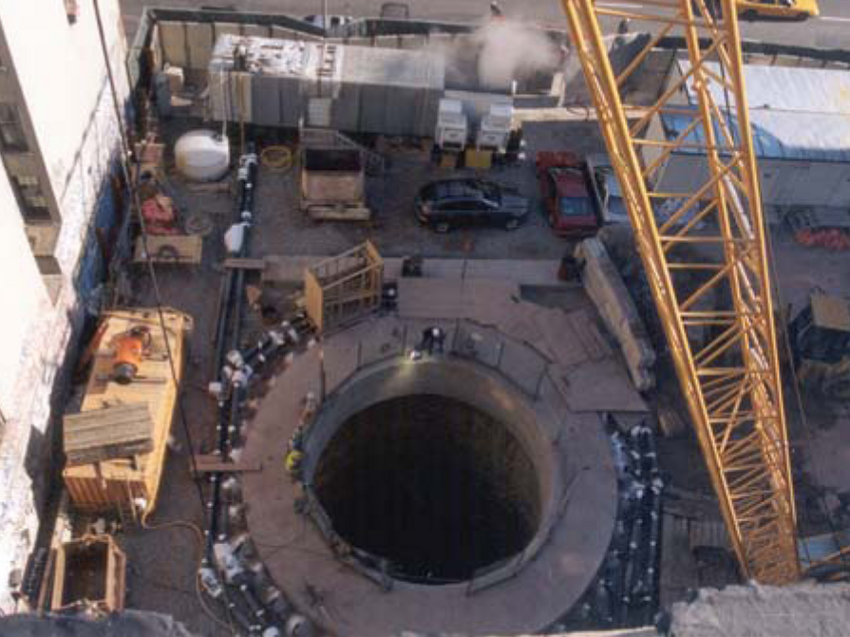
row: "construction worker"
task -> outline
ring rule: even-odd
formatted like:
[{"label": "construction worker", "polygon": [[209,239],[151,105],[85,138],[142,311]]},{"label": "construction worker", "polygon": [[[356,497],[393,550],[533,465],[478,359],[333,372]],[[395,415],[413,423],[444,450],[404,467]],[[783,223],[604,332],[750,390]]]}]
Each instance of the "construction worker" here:
[{"label": "construction worker", "polygon": [[293,480],[300,480],[301,476],[303,457],[303,452],[292,448],[287,454],[285,458],[285,468]]},{"label": "construction worker", "polygon": [[492,1],[490,4],[490,18],[495,20],[496,19],[504,19],[503,13],[501,9],[496,1]]},{"label": "construction worker", "polygon": [[421,343],[418,349],[422,352],[426,352],[428,355],[432,355],[434,346],[433,332],[431,326],[423,330]]},{"label": "construction worker", "polygon": [[444,349],[445,331],[441,328],[436,326],[432,328],[432,338],[436,351],[441,354],[444,353]]},{"label": "construction worker", "polygon": [[443,353],[444,349],[445,331],[441,328],[437,326],[432,326],[423,330],[421,344],[414,350],[420,353],[425,352],[429,355],[434,355],[435,349],[437,353]]}]

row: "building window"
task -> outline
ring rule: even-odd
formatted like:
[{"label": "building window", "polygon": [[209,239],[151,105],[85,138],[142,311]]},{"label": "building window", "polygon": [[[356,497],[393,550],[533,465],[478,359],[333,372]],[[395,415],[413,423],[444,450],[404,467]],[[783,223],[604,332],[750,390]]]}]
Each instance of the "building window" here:
[{"label": "building window", "polygon": [[28,152],[29,146],[21,122],[19,110],[15,104],[4,102],[0,102],[0,146],[4,151],[23,152]]},{"label": "building window", "polygon": [[39,183],[38,178],[34,176],[20,175],[15,177],[16,180],[19,186],[24,187],[38,187]]},{"label": "building window", "polygon": [[17,195],[22,215],[26,223],[37,223],[50,222],[52,219],[48,201],[42,190],[40,183],[37,177],[31,176],[15,176],[12,182]]}]

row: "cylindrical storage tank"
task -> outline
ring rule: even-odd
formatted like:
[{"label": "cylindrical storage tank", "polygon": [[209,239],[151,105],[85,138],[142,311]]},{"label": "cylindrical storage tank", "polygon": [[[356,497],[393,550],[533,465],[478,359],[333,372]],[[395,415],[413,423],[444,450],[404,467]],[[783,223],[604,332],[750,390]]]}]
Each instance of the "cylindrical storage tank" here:
[{"label": "cylindrical storage tank", "polygon": [[211,181],[218,180],[226,174],[229,168],[230,160],[230,151],[228,139],[220,134],[209,130],[195,130],[182,135],[178,140],[175,146],[176,165],[180,173],[189,179],[199,181]]}]

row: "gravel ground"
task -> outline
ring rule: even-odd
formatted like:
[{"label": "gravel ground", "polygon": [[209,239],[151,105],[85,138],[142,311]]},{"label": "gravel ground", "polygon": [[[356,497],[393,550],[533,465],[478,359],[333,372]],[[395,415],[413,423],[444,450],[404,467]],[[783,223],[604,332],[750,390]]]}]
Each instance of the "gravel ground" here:
[{"label": "gravel ground", "polygon": [[[433,167],[421,149],[398,148],[391,151],[388,171],[382,179],[369,179],[369,195],[377,213],[370,224],[312,223],[297,210],[296,171],[284,174],[261,170],[256,209],[257,228],[252,237],[252,255],[331,255],[371,238],[387,257],[417,252],[426,256],[541,259],[560,257],[568,247],[566,241],[552,234],[541,215],[532,154],[541,149],[599,150],[595,123],[575,122],[565,126],[530,125],[527,135],[529,161],[517,166],[491,171],[486,177],[515,186],[532,199],[532,211],[526,224],[512,233],[499,229],[462,230],[441,235],[420,226],[412,215],[412,199],[423,182],[456,174]],[[193,531],[181,523],[186,522],[203,527],[204,514],[189,472],[189,444],[177,419],[173,431],[177,444],[167,460],[157,509],[148,524],[161,530],[128,529],[118,537],[128,556],[128,607],[169,613],[199,635],[220,635],[225,630],[207,617],[199,606],[194,588],[199,548]],[[212,344],[223,249],[220,238],[232,220],[235,203],[228,192],[197,192],[169,170],[169,190],[184,216],[197,213],[208,219],[211,230],[205,241],[203,264],[193,268],[160,267],[158,276],[164,304],[190,313],[196,320],[190,343],[182,395],[184,409],[195,448],[209,450],[214,444],[215,403],[203,391],[213,374]],[[148,277],[140,271],[133,280],[137,305],[153,303]],[[196,123],[174,121],[167,125],[167,138],[172,142],[185,130],[198,127]]]},{"label": "gravel ground", "polygon": [[[312,222],[298,208],[297,169],[284,174],[261,168],[256,209],[257,230],[252,243],[254,255],[330,255],[341,252],[367,239],[371,239],[385,256],[400,256],[416,253],[431,257],[545,259],[560,258],[568,247],[568,242],[552,233],[543,217],[538,186],[533,167],[534,154],[540,150],[573,150],[580,153],[599,152],[603,148],[594,122],[572,121],[531,123],[526,125],[527,159],[518,165],[485,171],[441,169],[432,165],[427,152],[410,146],[393,148],[386,155],[388,167],[383,176],[368,179],[367,195],[375,216],[371,222]],[[492,228],[463,229],[440,235],[420,225],[413,216],[412,203],[419,188],[430,180],[476,174],[519,189],[531,201],[531,211],[525,224],[515,231]],[[229,193],[197,194],[172,172],[171,181],[174,198],[186,212],[198,212],[208,215],[218,231],[229,225],[233,205]],[[172,122],[168,128],[168,138],[172,141],[188,127],[184,122]]]},{"label": "gravel ground", "polygon": [[[429,165],[427,153],[411,148],[397,148],[390,153],[390,168],[383,179],[370,179],[369,194],[377,213],[371,224],[311,223],[297,209],[296,172],[284,174],[261,171],[257,203],[258,228],[252,238],[252,255],[331,255],[370,238],[387,257],[415,252],[434,257],[548,259],[560,257],[568,247],[566,241],[553,235],[542,218],[531,159],[536,150],[571,149],[583,154],[602,149],[595,122],[574,121],[560,124],[543,123],[526,126],[529,161],[519,166],[491,171],[487,177],[517,187],[533,201],[528,224],[513,232],[496,229],[465,230],[439,235],[417,224],[410,208],[415,193],[424,182],[450,174]],[[162,269],[160,280],[165,304],[187,311],[195,317],[196,327],[192,337],[183,393],[187,417],[196,447],[213,443],[215,406],[202,390],[212,376],[212,338],[223,248],[219,237],[231,222],[234,205],[229,193],[193,193],[178,177],[171,178],[174,198],[185,211],[207,215],[213,229],[205,243],[204,263],[196,268]],[[203,614],[194,595],[197,547],[193,533],[182,526],[155,531],[132,530],[119,538],[129,557],[128,606],[170,613],[202,636],[222,634],[222,630]],[[773,241],[783,301],[798,304],[816,283],[829,292],[850,295],[850,281],[846,273],[846,255],[801,248],[780,233]],[[156,525],[176,520],[202,521],[201,506],[188,471],[188,448],[184,434],[177,423],[174,430],[181,447],[172,453],[167,464],[158,508],[150,523]],[[816,481],[838,490],[847,483],[847,463],[838,462],[839,434],[846,430],[848,419],[844,411],[824,419],[811,412],[813,440],[807,445],[800,464]],[[150,303],[149,290],[144,277],[138,279],[138,304]],[[677,441],[690,449],[689,457],[698,467],[696,474],[705,475],[692,441]],[[570,299],[533,298],[542,304],[563,303]],[[792,436],[799,437],[798,424],[791,415]],[[173,134],[186,125],[171,126]],[[833,427],[820,429],[826,419]],[[806,507],[800,507],[803,518],[807,515]],[[526,290],[532,296],[540,291]]]}]

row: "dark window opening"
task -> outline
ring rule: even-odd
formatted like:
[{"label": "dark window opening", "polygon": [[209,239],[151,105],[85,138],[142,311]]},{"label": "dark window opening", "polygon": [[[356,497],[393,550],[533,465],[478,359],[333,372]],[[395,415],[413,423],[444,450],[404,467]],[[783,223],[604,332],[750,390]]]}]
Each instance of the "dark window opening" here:
[{"label": "dark window opening", "polygon": [[21,122],[19,110],[15,104],[0,102],[0,144],[3,150],[17,152],[28,152],[29,146]]},{"label": "dark window opening", "polygon": [[27,223],[37,223],[50,222],[52,219],[48,201],[42,190],[40,183],[37,177],[31,176],[15,176],[11,182],[17,196],[22,216]]}]

